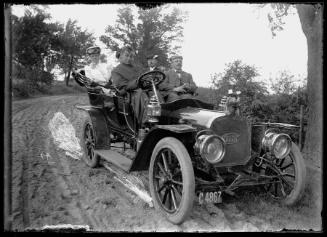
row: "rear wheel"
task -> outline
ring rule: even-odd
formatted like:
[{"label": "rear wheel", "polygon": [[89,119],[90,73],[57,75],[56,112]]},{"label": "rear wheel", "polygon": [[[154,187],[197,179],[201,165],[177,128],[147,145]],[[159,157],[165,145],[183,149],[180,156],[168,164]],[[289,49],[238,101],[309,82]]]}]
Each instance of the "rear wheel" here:
[{"label": "rear wheel", "polygon": [[89,116],[85,119],[83,127],[83,134],[84,144],[83,148],[84,150],[84,154],[83,159],[86,164],[90,167],[94,168],[98,166],[100,157],[96,154],[94,153],[95,143],[95,136],[93,127],[92,122]]},{"label": "rear wheel", "polygon": [[193,168],[190,157],[185,147],[178,139],[171,137],[161,139],[153,150],[150,163],[149,176],[150,191],[155,207],[163,213],[169,221],[175,224],[180,224],[186,219],[192,210],[195,193],[195,181]]},{"label": "rear wheel", "polygon": [[274,178],[272,183],[265,185],[265,190],[275,199],[279,200],[287,205],[292,205],[296,203],[302,196],[304,191],[305,185],[306,173],[306,169],[303,158],[299,149],[293,142],[290,154],[283,159],[275,159],[272,167],[267,166],[265,173],[267,175],[273,175],[277,176]]}]

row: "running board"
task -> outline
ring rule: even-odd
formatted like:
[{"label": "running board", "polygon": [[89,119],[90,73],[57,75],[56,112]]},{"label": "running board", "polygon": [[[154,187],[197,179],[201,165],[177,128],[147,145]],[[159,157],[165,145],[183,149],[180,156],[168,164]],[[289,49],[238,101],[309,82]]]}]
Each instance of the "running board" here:
[{"label": "running board", "polygon": [[98,149],[94,150],[95,154],[97,154],[107,161],[117,166],[123,170],[127,172],[129,172],[133,162],[134,161],[130,159],[115,151],[111,150],[96,150]]}]

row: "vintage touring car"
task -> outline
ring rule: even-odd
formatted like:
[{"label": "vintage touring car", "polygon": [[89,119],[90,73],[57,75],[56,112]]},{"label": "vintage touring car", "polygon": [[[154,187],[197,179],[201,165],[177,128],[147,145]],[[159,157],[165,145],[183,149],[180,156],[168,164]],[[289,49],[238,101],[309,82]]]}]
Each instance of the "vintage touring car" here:
[{"label": "vintage touring car", "polygon": [[[165,75],[159,71],[152,71],[141,75],[138,79],[138,87],[145,91],[152,92],[146,110],[147,120],[142,126],[138,125],[131,104],[131,98],[130,93],[123,93],[112,86],[113,94],[108,96],[104,94],[99,86],[95,87],[90,87],[90,80],[80,72],[74,73],[74,78],[78,84],[87,88],[90,105],[80,105],[76,108],[87,111],[89,115],[84,124],[84,160],[88,166],[95,167],[99,164],[99,160],[106,160],[126,172],[149,170],[149,189],[155,208],[161,211],[171,223],[180,224],[187,218],[191,211],[196,197],[199,203],[207,202],[220,203],[223,192],[234,196],[234,190],[240,187],[259,185],[274,198],[278,199],[286,205],[295,204],[302,196],[304,189],[306,173],[304,161],[298,147],[284,131],[293,126],[288,124],[266,123],[251,124],[239,111],[239,93],[231,92],[226,98],[223,110],[214,110],[212,105],[197,99],[182,99],[167,103],[159,103],[156,86],[165,79]],[[132,151],[131,155],[125,156],[120,152],[116,152],[113,148],[117,142],[124,143],[123,149]]]}]

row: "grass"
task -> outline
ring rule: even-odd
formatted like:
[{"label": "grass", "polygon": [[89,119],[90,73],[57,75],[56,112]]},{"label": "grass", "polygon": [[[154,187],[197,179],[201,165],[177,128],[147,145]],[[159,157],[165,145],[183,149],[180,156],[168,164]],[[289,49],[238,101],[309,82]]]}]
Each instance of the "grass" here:
[{"label": "grass", "polygon": [[84,94],[87,92],[85,88],[80,86],[74,81],[70,81],[69,86],[66,86],[65,82],[63,81],[54,81],[52,85],[47,89],[43,91],[37,91],[32,93],[30,92],[29,91],[28,95],[22,96],[16,95],[20,93],[17,93],[13,94],[13,101],[22,99],[39,97],[53,95],[75,94]]},{"label": "grass", "polygon": [[[321,188],[322,184],[321,176],[321,172],[319,171],[307,168],[307,179],[305,191],[303,196],[299,201],[299,202],[292,206],[286,206],[278,201],[273,199],[267,194],[258,188],[248,189],[242,189],[237,192],[237,197],[233,198],[227,202],[230,203],[234,203],[238,209],[243,211],[250,217],[254,216],[262,222],[257,224],[259,229],[261,228],[267,228],[267,231],[294,231],[307,231],[311,230],[316,231],[322,231],[322,192]],[[268,223],[269,227],[263,227],[264,223]]]},{"label": "grass", "polygon": [[63,81],[55,81],[53,85],[48,92],[51,95],[69,94],[83,93],[87,92],[85,88],[80,86],[76,83],[74,82],[70,82],[70,85],[67,87]]}]

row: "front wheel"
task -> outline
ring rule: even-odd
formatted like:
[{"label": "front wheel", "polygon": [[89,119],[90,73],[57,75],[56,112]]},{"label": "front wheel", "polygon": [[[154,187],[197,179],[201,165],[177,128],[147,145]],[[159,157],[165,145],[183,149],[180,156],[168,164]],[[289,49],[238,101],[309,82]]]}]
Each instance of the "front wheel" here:
[{"label": "front wheel", "polygon": [[154,149],[151,157],[149,173],[149,181],[150,191],[155,207],[163,213],[169,221],[175,224],[181,224],[188,216],[192,210],[195,193],[195,181],[193,168],[190,157],[185,147],[178,139],[171,137],[166,137],[158,142]]},{"label": "front wheel", "polygon": [[305,186],[306,174],[306,169],[304,161],[300,151],[298,147],[292,142],[292,147],[289,155],[282,159],[275,159],[273,167],[267,167],[265,173],[268,175],[274,175],[277,177],[273,179],[273,182],[266,185],[265,186],[266,191],[275,199],[279,200],[287,205],[292,205],[296,203],[302,196],[304,191]]}]

